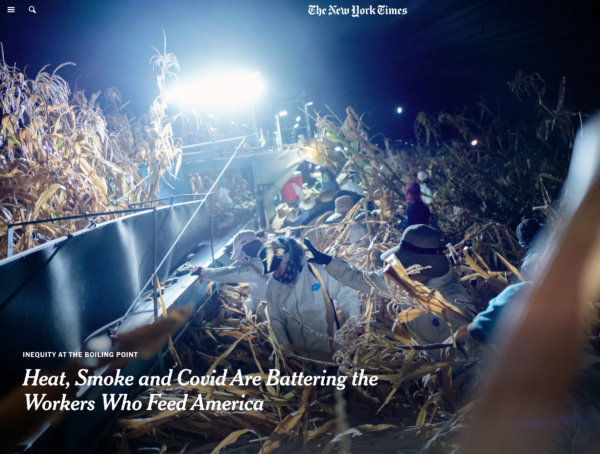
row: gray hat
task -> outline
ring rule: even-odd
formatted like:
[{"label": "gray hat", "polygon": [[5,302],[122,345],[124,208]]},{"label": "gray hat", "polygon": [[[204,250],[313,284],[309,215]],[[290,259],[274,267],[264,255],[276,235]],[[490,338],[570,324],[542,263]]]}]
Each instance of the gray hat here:
[{"label": "gray hat", "polygon": [[343,219],[346,215],[355,205],[354,199],[350,195],[346,195],[340,197],[335,200],[335,213],[326,220],[326,223],[332,223],[337,222]]},{"label": "gray hat", "polygon": [[420,224],[410,226],[405,230],[399,245],[381,254],[381,259],[384,260],[390,255],[395,254],[405,268],[409,267],[416,264],[423,266],[432,266],[418,273],[425,277],[437,277],[442,276],[448,272],[450,264],[444,253],[445,250],[442,243],[442,234],[436,230],[426,225]]}]

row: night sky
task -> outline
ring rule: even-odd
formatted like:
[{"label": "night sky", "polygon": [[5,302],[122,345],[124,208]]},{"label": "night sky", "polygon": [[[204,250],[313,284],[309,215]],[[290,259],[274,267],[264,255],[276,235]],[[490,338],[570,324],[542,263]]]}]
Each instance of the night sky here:
[{"label": "night sky", "polygon": [[[164,29],[168,43],[167,49],[178,57],[181,66],[180,81],[191,80],[211,68],[233,68],[261,71],[269,89],[257,107],[260,126],[272,130],[272,119],[282,102],[300,99],[314,102],[313,108],[326,114],[326,103],[341,117],[347,105],[367,114],[366,120],[373,130],[394,138],[410,138],[413,120],[420,110],[434,114],[443,109],[454,111],[482,96],[489,104],[510,110],[518,101],[506,86],[518,70],[538,73],[554,87],[566,75],[571,107],[590,111],[600,106],[600,18],[593,18],[593,2],[449,1],[388,1],[388,7],[407,8],[407,15],[364,17],[309,15],[308,6],[379,5],[375,2],[221,0],[217,1],[159,0],[84,1],[54,0],[1,0],[0,35],[7,63],[25,67],[30,78],[46,63],[54,65],[69,61],[78,65],[64,68],[58,73],[88,94],[111,87],[119,88],[133,115],[143,114],[157,94],[156,80],[149,61],[154,52],[151,45],[162,49]],[[7,14],[5,6],[16,6],[16,14]],[[36,15],[26,11],[31,4],[36,8]],[[405,109],[400,116],[395,112],[398,105]]]}]

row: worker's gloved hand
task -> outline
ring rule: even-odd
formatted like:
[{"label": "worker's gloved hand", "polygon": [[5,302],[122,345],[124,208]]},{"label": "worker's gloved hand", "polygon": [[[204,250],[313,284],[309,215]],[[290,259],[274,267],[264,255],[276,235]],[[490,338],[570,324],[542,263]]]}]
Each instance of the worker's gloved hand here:
[{"label": "worker's gloved hand", "polygon": [[199,284],[201,284],[203,283],[203,279],[201,275],[203,268],[202,266],[195,266],[191,274],[194,275],[199,276]]},{"label": "worker's gloved hand", "polygon": [[313,256],[314,258],[312,262],[322,265],[327,265],[332,261],[332,256],[328,255],[317,250],[308,239],[304,238],[304,243]]}]

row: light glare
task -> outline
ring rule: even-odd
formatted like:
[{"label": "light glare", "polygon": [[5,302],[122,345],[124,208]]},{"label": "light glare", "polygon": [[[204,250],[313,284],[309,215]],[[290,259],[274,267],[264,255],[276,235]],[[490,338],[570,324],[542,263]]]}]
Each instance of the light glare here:
[{"label": "light glare", "polygon": [[281,118],[281,116],[285,116],[287,115],[287,111],[282,111],[278,114]]},{"label": "light glare", "polygon": [[397,113],[400,113],[398,114],[402,113],[402,107],[398,107],[397,109]]},{"label": "light glare", "polygon": [[478,141],[476,140],[472,140],[471,143],[472,146],[476,146],[478,143]]},{"label": "light glare", "polygon": [[241,106],[249,104],[256,100],[260,94],[264,91],[264,83],[260,77],[259,73],[230,73],[206,77],[193,82],[182,84],[167,92],[168,99],[172,101],[177,101],[182,104],[206,107],[224,107]]}]

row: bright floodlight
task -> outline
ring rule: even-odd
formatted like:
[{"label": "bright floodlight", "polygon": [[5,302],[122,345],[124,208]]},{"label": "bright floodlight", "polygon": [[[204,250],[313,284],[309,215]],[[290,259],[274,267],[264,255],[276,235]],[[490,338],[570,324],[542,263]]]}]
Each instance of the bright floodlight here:
[{"label": "bright floodlight", "polygon": [[309,102],[305,104],[307,105],[305,106],[307,106],[313,105],[313,102]]},{"label": "bright floodlight", "polygon": [[400,113],[398,114],[402,113],[402,107],[398,107],[397,109],[397,113]]},{"label": "bright floodlight", "polygon": [[298,116],[295,121],[298,122],[299,122],[301,118],[302,117]]},{"label": "bright floodlight", "polygon": [[300,124],[295,124],[293,127],[294,129],[300,126],[298,125]]},{"label": "bright floodlight", "polygon": [[260,77],[260,73],[229,73],[225,74],[218,74],[210,77],[206,77],[193,82],[182,84],[173,89],[168,91],[167,95],[170,100],[178,101],[182,104],[203,107],[230,107],[247,105],[255,101],[264,90],[264,83]]},{"label": "bright floodlight", "polygon": [[282,111],[277,115],[281,116],[285,116],[287,115],[287,111]]},{"label": "bright floodlight", "polygon": [[478,143],[478,141],[476,140],[472,140],[471,143],[472,146],[476,146]]}]

